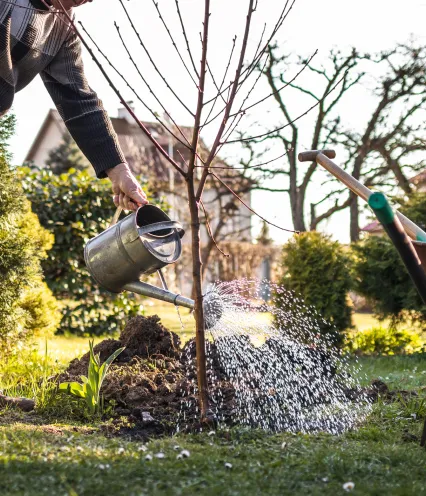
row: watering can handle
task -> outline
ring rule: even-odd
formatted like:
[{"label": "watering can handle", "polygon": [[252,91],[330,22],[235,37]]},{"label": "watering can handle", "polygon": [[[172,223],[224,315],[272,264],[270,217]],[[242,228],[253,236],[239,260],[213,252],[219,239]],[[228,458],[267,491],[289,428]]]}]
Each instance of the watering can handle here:
[{"label": "watering can handle", "polygon": [[116,210],[110,223],[109,227],[111,227],[117,223],[121,213],[123,209],[119,205]]},{"label": "watering can handle", "polygon": [[165,221],[151,224],[144,226],[138,228],[138,234],[141,235],[158,231],[166,229],[175,229],[181,239],[185,233],[185,232],[182,226],[179,222],[175,221]]}]

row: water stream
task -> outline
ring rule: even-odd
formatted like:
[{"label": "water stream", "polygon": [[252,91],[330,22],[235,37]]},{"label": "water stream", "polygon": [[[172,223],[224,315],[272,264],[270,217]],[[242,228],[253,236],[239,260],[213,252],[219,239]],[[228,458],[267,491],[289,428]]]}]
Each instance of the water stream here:
[{"label": "water stream", "polygon": [[235,423],[272,431],[312,432],[317,431],[339,433],[353,427],[364,418],[370,408],[357,381],[356,363],[343,355],[333,343],[333,329],[329,325],[330,333],[321,332],[325,323],[315,311],[307,307],[300,298],[278,286],[270,286],[272,298],[268,303],[262,300],[266,282],[240,280],[216,284],[209,289],[206,298],[206,320],[209,324],[207,353],[208,361],[208,375],[212,406],[220,422]]}]

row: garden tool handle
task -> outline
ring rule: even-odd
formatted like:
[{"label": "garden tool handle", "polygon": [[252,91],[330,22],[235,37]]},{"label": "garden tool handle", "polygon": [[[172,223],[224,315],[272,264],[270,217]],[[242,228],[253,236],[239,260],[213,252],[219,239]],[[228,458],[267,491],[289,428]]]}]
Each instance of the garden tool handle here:
[{"label": "garden tool handle", "polygon": [[313,150],[299,153],[298,156],[298,160],[301,162],[312,162],[316,160],[316,156],[320,153],[333,160],[336,156],[336,152],[335,151],[330,149],[325,149],[327,150]]},{"label": "garden tool handle", "polygon": [[175,229],[181,239],[185,233],[185,232],[182,226],[179,222],[175,221],[165,221],[151,224],[144,226],[138,228],[138,234],[141,235],[150,233],[167,229]]}]

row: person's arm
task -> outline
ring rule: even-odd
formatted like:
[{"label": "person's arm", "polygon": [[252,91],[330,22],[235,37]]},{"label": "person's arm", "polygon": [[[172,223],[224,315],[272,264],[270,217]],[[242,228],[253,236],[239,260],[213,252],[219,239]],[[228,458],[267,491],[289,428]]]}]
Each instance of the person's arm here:
[{"label": "person's arm", "polygon": [[126,209],[134,210],[135,203],[141,205],[147,203],[146,196],[125,162],[125,158],[110,120],[95,92],[90,88],[85,77],[84,72],[80,42],[76,34],[72,31],[54,59],[44,70],[41,75],[43,81],[70,133],[83,153],[92,165],[98,178],[109,177],[113,185],[114,203]]}]

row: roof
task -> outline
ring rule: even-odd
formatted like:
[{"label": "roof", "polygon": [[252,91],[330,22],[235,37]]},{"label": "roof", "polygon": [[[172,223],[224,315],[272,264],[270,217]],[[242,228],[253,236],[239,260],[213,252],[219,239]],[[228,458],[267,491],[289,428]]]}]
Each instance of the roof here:
[{"label": "roof", "polygon": [[[171,168],[167,160],[163,157],[149,140],[136,123],[124,117],[112,117],[111,122],[118,136],[119,144],[133,173],[151,177],[149,181],[160,182],[169,181]],[[154,122],[144,122],[144,125],[152,134],[158,143],[167,150],[172,143],[174,160],[185,169],[185,164],[190,160],[190,151],[184,144],[185,138],[190,142],[192,138],[193,128],[188,126],[180,126],[181,134],[176,129],[175,134],[183,143],[170,136],[161,124]],[[61,127],[62,132],[68,132],[57,110],[50,109],[24,161],[32,161],[44,137],[49,125],[53,122]],[[230,170],[222,170],[221,178],[226,179],[241,175],[238,170],[230,168]],[[208,149],[204,142],[200,139],[201,154],[207,156]],[[226,162],[218,158],[214,160],[216,165],[227,166]],[[174,182],[182,182],[183,178],[176,172]]]},{"label": "roof", "polygon": [[374,233],[383,231],[383,228],[379,221],[373,221],[364,227],[360,229],[361,231],[370,233]]},{"label": "roof", "polygon": [[50,109],[43,122],[25,158],[24,162],[30,162],[33,160],[37,150],[39,147],[46,132],[48,127],[52,121],[60,127],[63,132],[67,131],[64,123],[62,119],[61,119],[58,110]]},{"label": "roof", "polygon": [[413,184],[417,187],[420,185],[425,184],[426,182],[426,169],[424,170],[415,176],[410,179],[409,182]]}]

